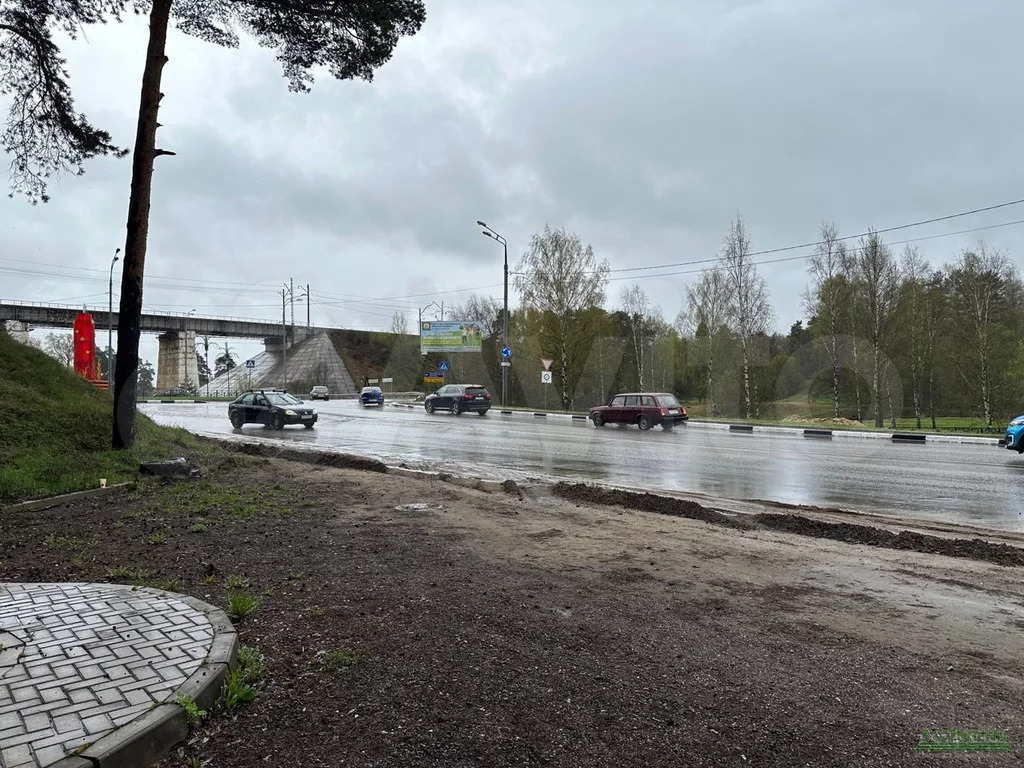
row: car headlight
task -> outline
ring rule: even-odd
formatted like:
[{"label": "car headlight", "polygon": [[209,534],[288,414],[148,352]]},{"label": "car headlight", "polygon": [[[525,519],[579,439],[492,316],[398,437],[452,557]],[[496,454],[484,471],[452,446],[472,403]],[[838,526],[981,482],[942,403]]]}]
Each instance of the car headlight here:
[{"label": "car headlight", "polygon": [[312,411],[312,415],[314,416],[318,415],[318,414],[317,410],[313,409]]},{"label": "car headlight", "polygon": [[297,415],[295,411],[290,409],[289,409],[284,412],[288,416],[295,416]]},{"label": "car headlight", "polygon": [[1014,427],[1024,425],[1024,416],[1019,416],[1012,420],[1009,424],[1010,427]]}]

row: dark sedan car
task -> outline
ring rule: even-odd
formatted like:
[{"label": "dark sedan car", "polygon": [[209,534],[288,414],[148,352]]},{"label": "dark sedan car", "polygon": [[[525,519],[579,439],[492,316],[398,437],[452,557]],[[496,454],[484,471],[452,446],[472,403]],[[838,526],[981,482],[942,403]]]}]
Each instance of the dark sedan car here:
[{"label": "dark sedan car", "polygon": [[262,424],[279,430],[290,424],[301,424],[308,429],[312,429],[318,418],[317,410],[303,406],[302,401],[283,390],[273,389],[263,389],[247,392],[228,405],[228,414],[233,427],[239,429],[246,423]]},{"label": "dark sedan car", "polygon": [[384,395],[380,387],[374,386],[367,386],[362,389],[359,396],[360,403],[364,406],[375,405],[383,407],[384,403]]},{"label": "dark sedan car", "polygon": [[432,413],[436,410],[446,410],[457,416],[464,412],[475,412],[480,416],[485,416],[490,408],[491,404],[491,396],[484,386],[478,385],[461,385],[454,384],[444,386],[424,399],[424,407],[427,413]]},{"label": "dark sedan car", "polygon": [[609,404],[589,409],[589,417],[598,428],[608,423],[635,424],[642,430],[647,430],[659,424],[667,431],[672,429],[676,424],[685,423],[688,419],[687,411],[674,395],[666,393],[622,393],[614,396]]}]

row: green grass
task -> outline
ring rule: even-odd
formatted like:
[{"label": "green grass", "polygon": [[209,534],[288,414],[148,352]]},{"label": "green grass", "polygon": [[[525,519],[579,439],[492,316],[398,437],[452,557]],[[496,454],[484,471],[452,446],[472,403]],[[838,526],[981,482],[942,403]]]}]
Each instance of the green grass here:
[{"label": "green grass", "polygon": [[251,646],[243,646],[239,649],[238,658],[238,663],[235,669],[230,672],[222,687],[220,704],[228,714],[233,713],[240,705],[252,702],[256,697],[258,688],[269,667],[269,661],[265,655],[256,648]]},{"label": "green grass", "polygon": [[13,340],[8,334],[0,331],[0,400],[4,405],[0,410],[0,504],[9,503],[99,487],[101,477],[109,484],[135,480],[140,461],[167,459],[182,455],[195,458],[213,449],[205,447],[185,430],[160,427],[140,413],[137,417],[136,445],[128,451],[110,451],[112,428],[112,396],[85,381],[42,352]]},{"label": "green grass", "polygon": [[252,614],[257,608],[259,604],[259,600],[255,596],[242,592],[237,592],[230,595],[226,612],[231,619],[240,621]]},{"label": "green grass", "polygon": [[315,658],[315,661],[322,671],[332,675],[337,674],[355,665],[361,660],[361,656],[356,650],[347,648],[337,648],[319,652]]}]

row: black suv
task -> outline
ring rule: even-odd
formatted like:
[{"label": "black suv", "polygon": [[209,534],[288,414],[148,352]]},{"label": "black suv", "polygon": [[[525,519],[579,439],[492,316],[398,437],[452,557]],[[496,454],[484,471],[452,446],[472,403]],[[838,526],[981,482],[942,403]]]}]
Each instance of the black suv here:
[{"label": "black suv", "polygon": [[228,415],[233,427],[239,429],[246,423],[262,424],[278,430],[289,424],[302,424],[308,429],[312,429],[318,418],[317,410],[302,406],[302,401],[281,389],[261,389],[247,392],[228,405]]},{"label": "black suv", "polygon": [[446,410],[457,416],[464,412],[475,412],[480,416],[485,416],[491,405],[491,396],[483,386],[477,385],[453,385],[444,386],[425,398],[424,405],[427,414],[432,413],[436,410]]}]

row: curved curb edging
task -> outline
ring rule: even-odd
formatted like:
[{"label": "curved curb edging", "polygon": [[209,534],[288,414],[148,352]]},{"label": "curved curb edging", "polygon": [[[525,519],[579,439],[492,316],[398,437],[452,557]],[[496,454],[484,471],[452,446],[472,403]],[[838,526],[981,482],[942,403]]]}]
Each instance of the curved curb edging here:
[{"label": "curved curb edging", "polygon": [[146,713],[94,742],[74,755],[59,762],[51,768],[147,768],[168,755],[174,747],[187,737],[189,728],[185,711],[176,701],[179,695],[189,696],[200,709],[209,709],[216,703],[224,679],[237,662],[237,632],[223,610],[190,596],[152,588],[139,589],[183,602],[206,616],[213,630],[213,639],[205,660],[185,682]]}]

